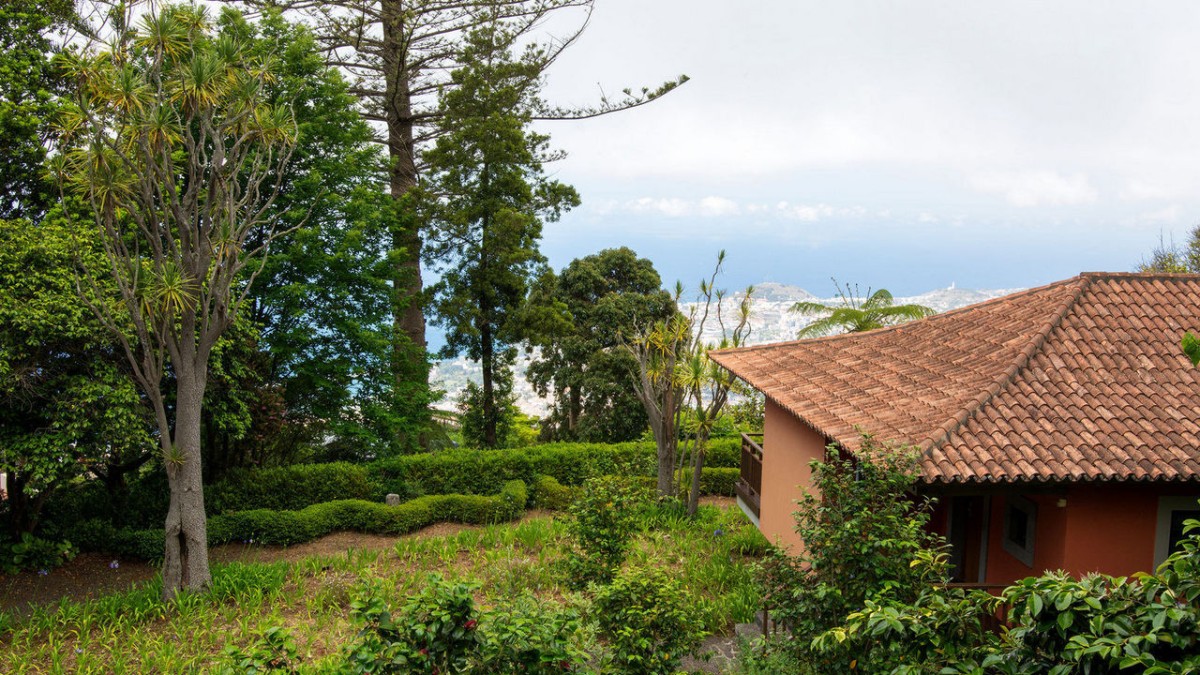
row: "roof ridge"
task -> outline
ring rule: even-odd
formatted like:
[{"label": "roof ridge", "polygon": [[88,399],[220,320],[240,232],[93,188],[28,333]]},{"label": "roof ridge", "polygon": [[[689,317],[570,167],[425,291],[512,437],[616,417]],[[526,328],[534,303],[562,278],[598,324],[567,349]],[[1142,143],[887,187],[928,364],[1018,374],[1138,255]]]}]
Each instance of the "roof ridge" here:
[{"label": "roof ridge", "polygon": [[947,310],[921,319],[886,326],[862,332],[851,332],[743,346],[743,347],[714,350],[709,354],[719,354],[736,350],[740,352],[771,350],[788,347],[801,343],[831,342],[858,339],[865,335],[877,335],[904,329],[911,329],[915,323],[935,321],[999,304],[1079,281],[1087,275],[1104,274],[1109,273],[1083,273],[1078,276],[1056,281],[1036,287],[1022,289],[1003,295]]},{"label": "roof ridge", "polygon": [[922,455],[926,455],[948,441],[953,434],[961,428],[1000,393],[1005,390],[1028,365],[1035,354],[1041,351],[1050,335],[1057,329],[1070,311],[1089,288],[1097,277],[1091,274],[1085,273],[1078,276],[1079,286],[1057,309],[1043,326],[1017,356],[1016,360],[1012,363],[976,399],[943,424],[936,432],[919,446]]}]

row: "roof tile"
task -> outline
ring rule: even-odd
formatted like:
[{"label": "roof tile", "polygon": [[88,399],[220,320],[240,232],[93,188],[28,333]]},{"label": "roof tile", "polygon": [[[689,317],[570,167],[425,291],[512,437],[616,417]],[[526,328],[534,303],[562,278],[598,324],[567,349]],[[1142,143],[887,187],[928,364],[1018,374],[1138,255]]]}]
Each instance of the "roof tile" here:
[{"label": "roof tile", "polygon": [[874,436],[917,445],[924,454],[923,479],[931,483],[1130,479],[1200,480],[1200,421],[1180,404],[1200,390],[1200,370],[1192,368],[1178,346],[1181,330],[1200,329],[1200,275],[1088,274],[898,326],[869,332],[712,352],[712,358],[829,438],[854,450],[860,442],[857,426]]}]

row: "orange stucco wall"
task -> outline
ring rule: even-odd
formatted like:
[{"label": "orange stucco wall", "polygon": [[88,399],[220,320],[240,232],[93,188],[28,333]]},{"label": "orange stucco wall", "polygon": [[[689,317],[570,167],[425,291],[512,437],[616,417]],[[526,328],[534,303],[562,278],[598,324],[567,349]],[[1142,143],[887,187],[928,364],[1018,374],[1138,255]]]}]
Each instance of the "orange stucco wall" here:
[{"label": "orange stucco wall", "polygon": [[1155,540],[1160,496],[1181,494],[1179,486],[1144,484],[1093,484],[1068,486],[1046,492],[1021,495],[1038,505],[1033,567],[1027,566],[1003,548],[1003,535],[1006,495],[995,495],[992,499],[992,520],[989,536],[987,583],[1003,584],[1048,571],[1063,570],[1076,576],[1094,572],[1123,576],[1154,570]]},{"label": "orange stucco wall", "polygon": [[811,487],[811,471],[808,464],[813,460],[823,459],[825,443],[823,436],[789,412],[769,400],[766,404],[764,420],[760,528],[769,540],[787,548],[791,553],[798,553],[803,542],[796,533],[793,513],[796,509],[795,504],[805,490]]}]

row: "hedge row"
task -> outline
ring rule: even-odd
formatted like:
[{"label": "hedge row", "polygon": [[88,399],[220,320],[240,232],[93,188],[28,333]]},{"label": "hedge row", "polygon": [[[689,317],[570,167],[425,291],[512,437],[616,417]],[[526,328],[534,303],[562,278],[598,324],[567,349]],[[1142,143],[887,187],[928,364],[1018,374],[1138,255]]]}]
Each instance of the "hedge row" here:
[{"label": "hedge row", "polygon": [[[398,494],[404,501],[427,495],[490,495],[507,481],[520,480],[533,487],[539,476],[551,476],[563,486],[578,486],[590,477],[613,474],[651,476],[655,474],[655,449],[652,441],[617,444],[561,443],[506,450],[455,450],[404,456],[365,464],[331,463],[230,471],[224,478],[205,487],[206,510],[210,516],[261,509],[293,511],[336,500],[354,499],[381,502],[388,493]],[[154,471],[132,484],[124,505],[114,505],[99,481],[92,481],[78,489],[60,491],[44,510],[47,536],[61,537],[80,512],[132,529],[155,528],[165,519],[168,495],[164,471]],[[741,442],[736,438],[716,438],[709,443],[705,474],[739,466]],[[732,495],[731,486],[707,488],[706,493]]]},{"label": "hedge row", "polygon": [[[580,485],[589,478],[602,475],[654,475],[656,464],[654,444],[635,442],[619,444],[560,443],[513,449],[484,451],[464,449],[404,456],[363,464],[332,463],[232,471],[226,478],[206,488],[206,503],[211,514],[257,509],[294,510],[336,499],[362,499],[379,502],[391,492],[406,500],[425,495],[444,494],[490,494],[507,481],[520,480],[532,486],[539,476],[550,476],[566,487]],[[740,441],[735,438],[720,438],[711,440],[705,464],[713,468],[738,468],[740,460]],[[731,489],[713,494],[733,494]]]},{"label": "hedge row", "polygon": [[[257,509],[210,517],[207,523],[208,545],[240,542],[273,545],[291,545],[305,542],[336,531],[353,531],[377,534],[404,534],[438,522],[489,524],[513,520],[523,514],[529,497],[524,482],[515,480],[506,483],[499,494],[492,496],[451,494],[420,497],[396,506],[355,499],[343,499],[312,505],[300,510]],[[89,520],[76,527],[72,539],[83,550],[97,550],[150,560],[162,559],[165,532],[161,529],[117,530],[103,520]]]}]

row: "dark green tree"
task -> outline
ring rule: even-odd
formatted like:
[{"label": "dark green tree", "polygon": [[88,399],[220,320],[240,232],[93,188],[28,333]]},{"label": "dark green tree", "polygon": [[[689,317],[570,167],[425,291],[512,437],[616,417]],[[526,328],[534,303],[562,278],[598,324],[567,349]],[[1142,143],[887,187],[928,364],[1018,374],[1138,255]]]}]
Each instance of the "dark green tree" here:
[{"label": "dark green tree", "polygon": [[536,336],[533,341],[541,353],[530,365],[527,376],[540,395],[554,396],[554,407],[543,431],[550,440],[578,440],[594,442],[620,442],[636,439],[648,429],[645,408],[627,384],[637,376],[637,362],[627,349],[621,348],[621,337],[636,334],[641,328],[669,318],[677,310],[671,294],[661,288],[661,279],[649,259],[640,258],[628,247],[609,249],[571,262],[559,275],[550,277],[538,291],[564,306],[569,320],[563,329]]},{"label": "dark green tree", "polygon": [[848,283],[844,289],[834,280],[842,303],[841,306],[831,306],[811,301],[796,302],[789,310],[793,312],[806,315],[814,315],[818,318],[798,332],[797,338],[815,337],[839,333],[863,332],[930,316],[937,312],[931,308],[916,304],[895,305],[893,295],[885,289],[879,289],[873,292],[868,291],[868,297],[863,299],[856,286],[852,288]]},{"label": "dark green tree", "polygon": [[76,293],[74,268],[77,259],[84,258],[98,264],[103,255],[95,244],[78,236],[71,224],[53,215],[39,223],[0,220],[0,357],[0,473],[8,474],[8,525],[14,533],[33,531],[44,503],[59,488],[91,471],[102,478],[111,492],[119,492],[125,474],[138,468],[152,456],[151,423],[116,340],[108,334]]},{"label": "dark green tree", "polygon": [[[428,388],[406,379],[399,385],[391,376],[394,339],[392,320],[392,235],[403,223],[387,190],[387,161],[369,126],[355,111],[355,100],[341,74],[327,66],[311,31],[285,21],[278,12],[269,12],[255,25],[239,19],[236,28],[260,58],[275,57],[278,73],[265,87],[271,104],[291,107],[297,123],[297,144],[284,175],[282,191],[271,207],[287,233],[276,240],[250,294],[248,312],[265,356],[251,365],[260,383],[246,382],[258,392],[253,405],[259,413],[246,441],[237,443],[252,460],[293,458],[306,445],[322,444],[322,450],[348,460],[417,446],[428,424]],[[404,367],[425,368],[424,351],[404,351],[402,356],[419,362]]]},{"label": "dark green tree", "polygon": [[50,60],[56,46],[49,36],[50,31],[68,24],[74,15],[72,0],[5,0],[0,6],[0,219],[40,218],[53,200],[54,190],[45,177],[42,165],[53,136],[50,121],[57,107],[58,95],[62,93],[63,83],[55,74]]},{"label": "dark green tree", "polygon": [[463,66],[452,74],[453,88],[442,97],[442,135],[425,157],[430,173],[424,201],[434,228],[428,252],[441,277],[433,292],[438,323],[445,328],[447,344],[442,353],[445,358],[463,353],[482,364],[481,396],[484,446],[495,447],[500,439],[496,432],[500,413],[495,387],[498,372],[505,367],[506,353],[524,338],[533,313],[526,301],[531,282],[541,274],[546,265],[538,247],[543,220],[556,220],[564,210],[580,203],[574,188],[545,177],[542,164],[549,158],[548,137],[528,130],[537,100],[542,52],[534,46],[515,59],[508,48],[514,36],[495,23],[469,33],[461,58]]}]

